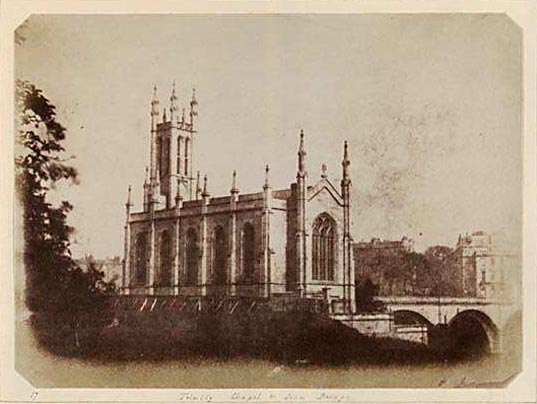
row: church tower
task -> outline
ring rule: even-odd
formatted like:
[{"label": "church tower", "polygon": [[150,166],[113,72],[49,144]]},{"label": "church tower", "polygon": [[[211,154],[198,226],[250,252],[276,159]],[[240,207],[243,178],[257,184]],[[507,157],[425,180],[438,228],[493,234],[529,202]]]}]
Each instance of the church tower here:
[{"label": "church tower", "polygon": [[193,196],[195,178],[192,174],[193,166],[193,143],[196,131],[195,122],[197,102],[194,88],[190,102],[188,120],[185,114],[185,108],[179,115],[177,102],[178,98],[176,92],[175,83],[173,83],[170,97],[169,118],[165,107],[162,115],[162,119],[159,123],[160,110],[155,88],[152,103],[151,118],[151,150],[150,185],[147,192],[153,195],[147,199],[162,203],[159,207],[169,209],[184,200],[190,200]]}]

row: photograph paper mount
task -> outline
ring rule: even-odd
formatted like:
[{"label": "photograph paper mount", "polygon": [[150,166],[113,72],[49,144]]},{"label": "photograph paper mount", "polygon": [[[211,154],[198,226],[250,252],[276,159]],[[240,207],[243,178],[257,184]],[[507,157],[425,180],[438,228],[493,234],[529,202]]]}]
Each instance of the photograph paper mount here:
[{"label": "photograph paper mount", "polygon": [[[3,132],[14,136],[2,136],[2,172],[9,174],[2,176],[3,213],[2,240],[2,284],[5,300],[1,309],[5,327],[2,335],[0,399],[7,402],[233,402],[275,403],[280,402],[480,402],[536,402],[535,365],[535,247],[535,149],[535,79],[536,75],[535,56],[536,14],[535,5],[528,2],[492,2],[475,4],[459,2],[441,2],[426,5],[420,2],[362,3],[358,6],[337,2],[329,4],[314,2],[309,4],[259,3],[206,3],[132,2],[126,8],[114,3],[92,4],[77,1],[67,4],[52,2],[24,2],[7,1],[2,3],[2,47],[5,63],[2,97],[6,106],[2,111]],[[522,287],[523,327],[522,372],[507,381],[507,386],[474,386],[471,375],[464,375],[460,384],[448,389],[421,388],[415,389],[378,389],[373,382],[370,388],[349,389],[333,388],[318,388],[314,380],[328,381],[327,372],[336,378],[345,376],[345,369],[319,368],[310,374],[310,388],[257,388],[241,385],[236,388],[214,380],[215,388],[171,389],[137,388],[135,380],[124,389],[90,385],[97,388],[80,388],[73,386],[66,388],[33,386],[15,368],[16,354],[24,342],[14,329],[18,314],[15,302],[20,300],[15,271],[20,265],[16,254],[17,238],[16,198],[13,186],[15,173],[13,166],[15,127],[14,85],[17,74],[13,57],[15,44],[14,31],[28,16],[45,14],[111,15],[183,14],[315,14],[470,13],[504,13],[522,30],[522,52],[523,164],[523,257]],[[355,294],[345,290],[344,282],[341,292],[342,316],[348,316],[341,321],[353,321],[351,308],[349,320],[346,306],[356,304],[344,298]],[[308,161],[311,186],[317,182],[314,163]],[[337,179],[340,169],[340,155],[334,155],[339,160],[331,161]],[[122,362],[119,368],[111,370],[109,377],[114,377],[114,372],[123,372],[130,362]],[[267,378],[284,371],[284,366],[273,366]],[[59,371],[60,362],[50,361],[50,372]],[[84,367],[83,361],[72,362],[73,372]],[[168,93],[161,94],[161,107],[167,107]],[[241,378],[241,370],[226,368],[236,378]],[[155,300],[141,298],[141,305],[146,305],[157,304]],[[313,140],[307,151],[314,154],[317,144]],[[286,128],[287,136],[293,137],[295,128]],[[293,149],[278,154],[288,153],[293,158],[297,151]],[[294,173],[290,172],[285,181],[292,182]],[[164,192],[163,204],[172,197]],[[122,287],[127,289],[129,284],[123,280]],[[148,94],[138,94],[144,100]],[[263,181],[262,174],[254,176]],[[136,182],[132,188],[141,188]],[[226,195],[223,191],[214,196]],[[124,198],[116,202],[123,204]],[[185,83],[176,83],[184,87]]]}]

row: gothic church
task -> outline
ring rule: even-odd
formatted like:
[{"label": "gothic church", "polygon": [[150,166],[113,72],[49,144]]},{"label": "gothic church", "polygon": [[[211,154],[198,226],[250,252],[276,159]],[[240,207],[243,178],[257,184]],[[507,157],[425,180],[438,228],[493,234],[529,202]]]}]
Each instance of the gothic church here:
[{"label": "gothic church", "polygon": [[196,137],[197,101],[194,91],[190,102],[188,118],[178,112],[175,85],[170,98],[170,107],[161,113],[155,87],[151,107],[150,163],[144,184],[143,211],[131,212],[130,187],[126,210],[124,256],[121,293],[130,295],[249,296],[264,298],[286,294],[308,298],[323,298],[342,302],[349,312],[354,310],[354,273],[351,263],[352,256],[350,230],[350,194],[349,159],[346,141],[343,150],[341,185],[337,187],[328,178],[324,169],[320,178],[315,184],[310,184],[306,168],[306,153],[304,135],[301,130],[299,141],[296,180],[286,189],[272,189],[269,180],[269,166],[266,167],[264,182],[259,192],[244,194],[239,191],[234,171],[229,195],[213,197],[208,192],[206,175],[201,182],[199,172],[194,175],[193,147]]}]

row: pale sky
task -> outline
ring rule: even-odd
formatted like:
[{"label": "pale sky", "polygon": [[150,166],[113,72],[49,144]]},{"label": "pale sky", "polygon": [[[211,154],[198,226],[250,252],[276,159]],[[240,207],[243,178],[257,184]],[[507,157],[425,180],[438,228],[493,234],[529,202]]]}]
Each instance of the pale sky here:
[{"label": "pale sky", "polygon": [[228,195],[233,169],[237,169],[240,192],[260,192],[263,183],[265,163],[271,165],[270,178],[273,188],[286,188],[295,178],[299,128],[305,131],[310,185],[319,179],[321,163],[327,163],[329,176],[339,185],[343,140],[349,140],[353,189],[353,237],[357,240],[374,238],[399,239],[405,235],[415,240],[418,251],[435,244],[454,245],[459,234],[476,230],[503,231],[519,238],[521,230],[521,33],[505,15],[371,14],[367,15],[119,16],[32,16],[20,31],[27,41],[16,47],[16,77],[32,81],[58,107],[58,119],[67,129],[66,154],[76,156],[73,162],[80,172],[80,185],[58,187],[50,197],[54,200],[68,199],[75,207],[69,221],[77,230],[71,251],[77,257],[89,252],[98,257],[122,255],[124,208],[128,184],[133,184],[134,211],[141,210],[144,169],[149,157],[150,102],[153,84],[157,84],[161,106],[168,106],[172,80],[176,81],[180,103],[185,105],[195,85],[199,104],[198,133],[195,143],[195,167],[208,176],[211,196]]}]

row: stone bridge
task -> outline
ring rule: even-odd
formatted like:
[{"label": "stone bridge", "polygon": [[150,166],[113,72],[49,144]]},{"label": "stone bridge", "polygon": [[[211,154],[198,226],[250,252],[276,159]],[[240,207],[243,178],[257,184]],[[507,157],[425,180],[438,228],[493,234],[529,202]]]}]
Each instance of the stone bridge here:
[{"label": "stone bridge", "polygon": [[471,325],[478,325],[486,334],[491,352],[501,352],[505,327],[521,309],[515,303],[489,299],[446,297],[407,297],[391,296],[389,297],[381,297],[377,299],[383,302],[388,310],[394,314],[396,323],[413,324],[424,324],[428,326],[437,325],[449,327],[454,329],[459,328],[463,330]]}]

